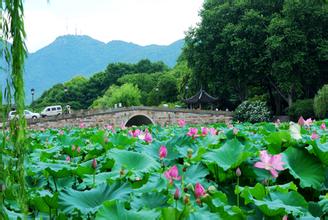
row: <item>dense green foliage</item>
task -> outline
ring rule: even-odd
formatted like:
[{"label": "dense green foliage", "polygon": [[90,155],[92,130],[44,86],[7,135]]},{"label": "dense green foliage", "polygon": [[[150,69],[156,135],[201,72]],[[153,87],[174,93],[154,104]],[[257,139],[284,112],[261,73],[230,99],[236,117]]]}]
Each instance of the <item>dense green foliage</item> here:
[{"label": "dense green foliage", "polygon": [[328,116],[328,85],[324,85],[318,92],[315,97],[314,100],[314,109],[315,113],[318,118],[324,118]]},{"label": "dense green foliage", "polygon": [[[26,162],[26,177],[29,194],[28,201],[29,219],[109,219],[154,219],[171,220],[175,215],[177,219],[282,219],[283,215],[291,219],[313,219],[327,216],[327,168],[328,164],[327,133],[321,121],[301,127],[296,124],[275,124],[271,123],[226,125],[222,124],[212,124],[207,128],[196,126],[197,130],[189,125],[183,127],[173,126],[166,127],[154,126],[139,128],[153,137],[151,141],[145,141],[142,135],[134,135],[136,127],[122,130],[117,128],[71,128],[28,131],[27,142],[29,153]],[[5,214],[14,219],[22,216],[12,196],[8,193],[1,205]],[[10,149],[12,142],[6,142],[6,149]],[[264,168],[257,168],[259,163],[265,163]],[[264,156],[264,152],[269,153],[270,161]],[[176,166],[176,172],[167,172]],[[273,178],[272,169],[278,170]],[[312,137],[315,131],[318,137]]]},{"label": "dense green foliage", "polygon": [[78,75],[86,77],[90,77],[93,73],[98,72],[106,68],[109,63],[117,63],[121,62],[128,63],[137,63],[139,60],[147,58],[153,62],[162,61],[167,65],[171,67],[175,65],[176,61],[180,54],[184,41],[182,40],[177,41],[167,46],[152,45],[150,46],[140,46],[135,44],[122,41],[113,41],[106,43],[93,39],[88,36],[67,35],[59,37],[49,45],[33,53],[29,53],[25,68],[25,79],[26,99],[30,104],[31,98],[30,89],[33,88],[36,90],[36,97],[38,97],[46,90],[59,83],[67,81]]},{"label": "dense green foliage", "polygon": [[270,119],[270,112],[267,107],[265,102],[257,101],[244,101],[235,109],[234,114],[234,119],[243,122],[250,122],[252,123],[269,121]]},{"label": "dense green foliage", "polygon": [[[24,19],[23,21],[24,14],[23,1],[19,0],[1,0],[0,3],[0,59],[6,61],[4,65],[0,62],[1,75],[6,75],[5,94],[3,95],[1,87],[0,98],[2,126],[2,143],[0,147],[0,219],[6,219],[3,203],[4,199],[9,196],[16,201],[16,207],[20,208],[21,211],[24,215],[27,211],[27,198],[24,166],[26,153],[28,149],[25,143],[25,134],[26,122],[23,116],[25,107],[24,82],[24,64],[26,56]],[[14,102],[19,119],[9,122],[9,133],[5,139],[5,128],[4,123],[12,101]],[[6,139],[11,139],[10,149],[6,148]],[[5,98],[6,106],[3,106],[3,98]],[[8,43],[9,39],[11,42],[10,46]]]},{"label": "dense green foliage", "polygon": [[113,85],[105,92],[104,96],[103,96],[99,98],[94,101],[91,107],[93,108],[100,109],[112,108],[120,103],[123,107],[137,106],[140,105],[140,101],[141,97],[140,91],[137,87],[132,84],[128,83],[126,83],[119,87],[115,85]]},{"label": "dense green foliage", "polygon": [[299,119],[301,116],[305,118],[314,118],[314,114],[313,99],[306,99],[304,100],[299,100],[295,101],[292,105],[288,110],[288,114],[290,118],[290,119],[295,121]]},{"label": "dense green foliage", "polygon": [[[142,60],[135,64],[117,63],[108,65],[105,71],[94,74],[88,79],[81,77],[76,77],[69,81],[63,84],[58,84],[43,93],[41,97],[32,103],[32,107],[39,110],[46,106],[56,104],[60,104],[64,106],[67,104],[71,105],[73,109],[88,109],[96,99],[102,97],[110,86],[115,84],[119,84],[118,79],[121,77],[126,76],[131,74],[131,78],[132,80],[137,73],[149,74],[159,72],[164,72],[168,70],[168,67],[162,62],[151,62],[148,60]],[[131,80],[127,80],[122,83],[132,83],[138,86],[143,82],[138,82]],[[153,77],[153,80],[144,83],[149,83],[149,86],[153,86],[157,79]],[[148,92],[146,85],[145,92]],[[67,90],[65,93],[65,86]],[[143,89],[145,87],[139,87]]]},{"label": "dense green foliage", "polygon": [[318,89],[328,81],[328,3],[324,1],[290,0],[265,1],[261,0],[238,0],[227,1],[207,0],[201,13],[202,21],[197,27],[189,30],[186,37],[186,44],[183,55],[192,69],[191,79],[198,84],[198,88],[202,85],[209,93],[221,98],[221,102],[228,107],[235,106],[239,103],[256,95],[268,94],[268,102],[276,114],[280,114],[284,108],[290,106],[296,99],[313,98]]}]

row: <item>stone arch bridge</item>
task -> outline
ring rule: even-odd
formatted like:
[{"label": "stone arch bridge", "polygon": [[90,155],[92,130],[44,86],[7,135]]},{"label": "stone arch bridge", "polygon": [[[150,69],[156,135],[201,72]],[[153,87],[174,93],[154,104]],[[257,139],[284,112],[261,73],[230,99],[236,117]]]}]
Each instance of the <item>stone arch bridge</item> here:
[{"label": "stone arch bridge", "polygon": [[127,108],[122,108],[98,111],[79,111],[72,113],[74,114],[60,116],[51,118],[43,118],[28,122],[30,128],[38,128],[42,127],[47,128],[77,127],[83,122],[88,127],[102,126],[107,125],[119,126],[124,125],[128,127],[133,125],[140,126],[138,125],[155,124],[164,125],[177,123],[178,119],[183,119],[190,124],[204,124],[230,121],[232,114],[231,112],[223,111],[190,110],[188,109],[175,109],[151,107],[131,107]]}]

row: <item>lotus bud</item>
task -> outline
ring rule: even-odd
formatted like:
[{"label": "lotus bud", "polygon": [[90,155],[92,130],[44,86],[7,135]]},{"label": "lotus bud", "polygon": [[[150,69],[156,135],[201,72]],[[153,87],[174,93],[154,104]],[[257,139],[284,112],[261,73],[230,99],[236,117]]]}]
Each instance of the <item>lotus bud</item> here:
[{"label": "lotus bud", "polygon": [[298,121],[298,123],[301,127],[302,126],[305,124],[305,121],[303,117],[301,116]]},{"label": "lotus bud", "polygon": [[183,199],[184,204],[189,204],[190,200],[190,195],[189,194],[185,194],[185,195]]},{"label": "lotus bud", "polygon": [[199,198],[205,195],[205,190],[203,186],[199,183],[197,182],[195,186],[195,194],[196,198]]},{"label": "lotus bud", "polygon": [[97,167],[97,163],[96,159],[93,159],[92,164],[92,166],[95,170]]},{"label": "lotus bud", "polygon": [[208,191],[210,194],[214,194],[217,190],[216,190],[215,186],[212,185],[208,187]]},{"label": "lotus bud", "polygon": [[120,171],[120,176],[123,176],[125,173],[125,171],[123,167],[122,167]]},{"label": "lotus bud", "polygon": [[323,131],[324,130],[326,129],[326,124],[323,122],[320,127]]},{"label": "lotus bud", "polygon": [[184,166],[186,167],[190,167],[190,163],[186,162],[184,162]]},{"label": "lotus bud", "polygon": [[176,188],[176,190],[174,194],[174,199],[177,200],[178,200],[180,196],[180,192],[178,188]]},{"label": "lotus bud", "polygon": [[238,134],[239,130],[237,128],[233,128],[233,134],[236,135]]},{"label": "lotus bud", "polygon": [[187,152],[188,154],[188,158],[191,158],[193,153],[193,149],[189,148],[188,148]]},{"label": "lotus bud", "polygon": [[72,152],[74,152],[76,148],[75,145],[72,145]]},{"label": "lotus bud", "polygon": [[67,156],[66,159],[67,162],[70,162],[70,156]]},{"label": "lotus bud", "polygon": [[161,146],[159,150],[159,155],[160,159],[162,159],[166,157],[167,155],[167,150],[166,146]]},{"label": "lotus bud", "polygon": [[80,153],[81,149],[80,147],[77,147],[77,152]]},{"label": "lotus bud", "polygon": [[190,182],[187,186],[187,190],[188,189],[192,191],[194,191],[194,187]]},{"label": "lotus bud", "polygon": [[238,167],[236,170],[236,176],[239,177],[240,177],[242,173],[241,172],[240,168]]}]

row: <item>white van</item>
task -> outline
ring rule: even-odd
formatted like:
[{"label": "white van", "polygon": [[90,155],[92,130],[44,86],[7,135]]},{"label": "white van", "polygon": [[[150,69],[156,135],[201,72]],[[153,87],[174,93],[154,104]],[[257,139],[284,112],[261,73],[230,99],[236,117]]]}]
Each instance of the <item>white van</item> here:
[{"label": "white van", "polygon": [[55,106],[49,106],[45,107],[43,111],[41,112],[41,116],[43,117],[54,116],[58,116],[62,114],[62,107],[59,105]]}]

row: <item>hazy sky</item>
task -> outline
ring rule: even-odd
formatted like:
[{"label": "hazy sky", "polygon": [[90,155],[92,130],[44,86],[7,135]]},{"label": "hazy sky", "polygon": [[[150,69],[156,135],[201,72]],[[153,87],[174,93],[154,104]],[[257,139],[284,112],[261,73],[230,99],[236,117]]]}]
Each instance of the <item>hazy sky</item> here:
[{"label": "hazy sky", "polygon": [[51,43],[58,36],[68,34],[76,34],[88,35],[98,40],[105,42],[113,40],[122,40],[135,43],[142,45],[155,44],[159,44],[166,45],[184,37],[184,32],[191,26],[195,26],[200,20],[198,14],[203,4],[204,0],[50,0],[50,4],[45,0],[25,0],[25,26],[27,34],[27,47],[31,53]]}]

